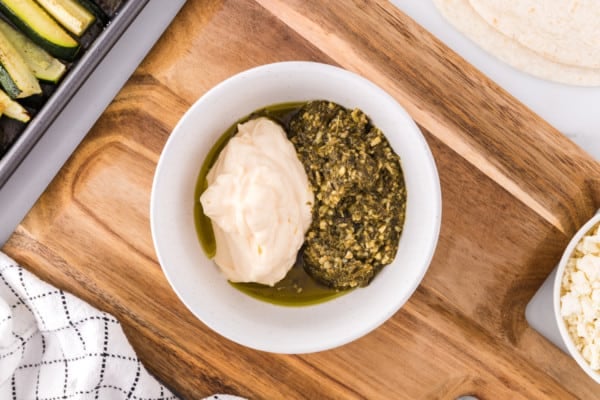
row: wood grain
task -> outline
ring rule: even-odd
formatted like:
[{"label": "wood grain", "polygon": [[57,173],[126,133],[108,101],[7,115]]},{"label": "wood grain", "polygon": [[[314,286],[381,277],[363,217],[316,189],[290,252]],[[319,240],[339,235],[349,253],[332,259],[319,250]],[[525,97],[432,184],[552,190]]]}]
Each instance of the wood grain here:
[{"label": "wood grain", "polygon": [[[253,398],[452,399],[461,394],[475,394],[484,399],[600,398],[597,385],[581,372],[575,362],[530,328],[523,317],[526,304],[555,265],[571,234],[600,207],[600,166],[576,146],[387,2],[361,1],[242,0],[238,1],[189,0],[177,18],[2,249],[42,278],[117,316],[147,369],[184,398],[199,398],[219,391]],[[443,195],[443,219],[439,244],[431,266],[418,290],[405,306],[380,328],[353,343],[330,351],[300,356],[271,354],[249,350],[222,338],[193,317],[171,290],[157,262],[150,235],[148,215],[152,177],[161,150],[173,127],[192,102],[221,80],[252,66],[283,60],[314,60],[334,64],[362,74],[381,86],[403,104],[418,123],[432,149],[439,171]]]}]

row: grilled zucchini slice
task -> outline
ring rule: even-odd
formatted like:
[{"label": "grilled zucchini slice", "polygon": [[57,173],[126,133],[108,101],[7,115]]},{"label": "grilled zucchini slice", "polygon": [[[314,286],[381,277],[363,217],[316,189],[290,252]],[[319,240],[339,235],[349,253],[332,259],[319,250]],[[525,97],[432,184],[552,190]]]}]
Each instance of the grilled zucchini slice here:
[{"label": "grilled zucchini slice", "polygon": [[95,20],[95,16],[78,2],[75,0],[37,0],[39,4],[65,28],[72,33],[80,37]]},{"label": "grilled zucchini slice", "polygon": [[0,31],[0,83],[11,98],[22,98],[41,93],[42,91],[38,81],[18,51],[4,34]]},{"label": "grilled zucchini slice", "polygon": [[33,73],[35,77],[41,80],[53,83],[57,83],[64,74],[66,70],[66,66],[60,61],[52,56],[33,42],[31,40],[4,21],[0,19],[0,32],[4,34],[11,43],[20,54],[23,59]]},{"label": "grilled zucchini slice", "polygon": [[91,0],[78,0],[78,2],[92,13],[93,13],[95,17],[99,20],[102,25],[106,25],[109,21],[109,17],[103,10],[95,1]]},{"label": "grilled zucchini slice", "polygon": [[70,61],[74,59],[80,48],[79,43],[72,37],[41,7],[33,0],[0,0],[0,10],[20,29],[37,44],[54,56],[58,58]]},{"label": "grilled zucchini slice", "polygon": [[19,121],[25,123],[30,120],[30,116],[26,109],[17,102],[9,97],[4,91],[0,90],[0,108],[3,109],[3,115],[8,117]]}]

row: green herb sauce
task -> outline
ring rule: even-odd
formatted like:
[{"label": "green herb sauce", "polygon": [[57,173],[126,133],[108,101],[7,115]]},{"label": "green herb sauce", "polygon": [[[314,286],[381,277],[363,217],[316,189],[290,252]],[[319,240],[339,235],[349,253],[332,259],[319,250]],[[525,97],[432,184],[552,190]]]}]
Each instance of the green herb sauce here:
[{"label": "green herb sauce", "polygon": [[[306,273],[302,263],[302,257],[298,256],[296,264],[290,269],[285,278],[272,287],[256,283],[230,283],[233,287],[254,298],[271,303],[286,306],[304,306],[324,302],[347,293],[348,291],[332,289],[316,281]],[[201,195],[208,186],[206,176],[216,161],[221,151],[237,131],[237,125],[257,117],[267,117],[279,123],[287,131],[290,120],[305,103],[285,103],[269,106],[254,112],[238,121],[225,131],[209,151],[201,168],[195,188],[194,213],[195,222],[198,238],[206,255],[212,259],[216,253],[216,244],[210,219],[204,213],[199,199]]]}]

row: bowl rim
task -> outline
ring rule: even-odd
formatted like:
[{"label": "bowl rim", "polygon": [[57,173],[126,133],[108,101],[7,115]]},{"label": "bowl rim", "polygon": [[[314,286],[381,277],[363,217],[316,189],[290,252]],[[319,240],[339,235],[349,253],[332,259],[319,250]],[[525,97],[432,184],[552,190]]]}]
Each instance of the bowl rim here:
[{"label": "bowl rim", "polygon": [[[286,61],[262,65],[248,69],[233,75],[217,84],[200,96],[185,112],[173,129],[162,151],[158,162],[153,180],[150,205],[150,222],[154,247],[160,265],[172,289],[192,314],[211,329],[226,338],[237,343],[253,349],[277,353],[296,354],[308,353],[335,348],[353,341],[374,330],[386,321],[406,303],[420,284],[430,265],[438,244],[442,217],[442,198],[440,181],[434,157],[428,144],[423,134],[412,118],[400,103],[383,89],[366,78],[360,75],[342,68],[327,64],[309,61]],[[421,256],[420,261],[418,278],[414,280],[390,310],[385,313],[380,313],[380,317],[373,323],[354,330],[343,338],[335,340],[325,340],[316,344],[297,343],[294,348],[287,347],[281,348],[274,344],[266,346],[258,346],[228,335],[205,320],[188,302],[185,295],[178,289],[160,250],[160,244],[156,234],[157,228],[154,216],[156,208],[156,195],[159,177],[163,164],[167,162],[163,156],[168,153],[170,147],[177,137],[177,133],[204,100],[220,90],[223,86],[234,85],[254,74],[261,73],[265,70],[294,69],[314,68],[328,70],[333,73],[342,74],[370,87],[381,97],[394,103],[397,112],[401,114],[407,122],[407,127],[418,141],[415,145],[423,146],[426,157],[422,160],[429,168],[428,174],[431,174],[433,187],[432,200],[435,209],[431,211],[434,221],[430,228],[430,240],[427,246],[427,252]],[[301,308],[318,307],[318,304]]]},{"label": "bowl rim", "polygon": [[600,223],[600,208],[572,237],[564,251],[559,262],[556,275],[554,279],[553,292],[553,306],[555,319],[562,339],[566,346],[570,354],[581,368],[594,380],[600,384],[600,372],[594,371],[575,346],[573,340],[567,330],[565,322],[560,313],[560,296],[562,284],[562,279],[565,272],[566,266],[576,247],[584,236],[595,226]]}]

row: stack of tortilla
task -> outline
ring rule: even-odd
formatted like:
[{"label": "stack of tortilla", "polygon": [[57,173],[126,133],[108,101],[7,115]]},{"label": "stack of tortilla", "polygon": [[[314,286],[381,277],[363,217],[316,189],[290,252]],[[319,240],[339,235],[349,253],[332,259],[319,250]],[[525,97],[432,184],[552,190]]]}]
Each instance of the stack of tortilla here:
[{"label": "stack of tortilla", "polygon": [[567,84],[585,86],[600,86],[600,0],[433,0],[436,6],[445,18],[460,31],[487,51],[512,66],[525,72],[541,78]]}]

